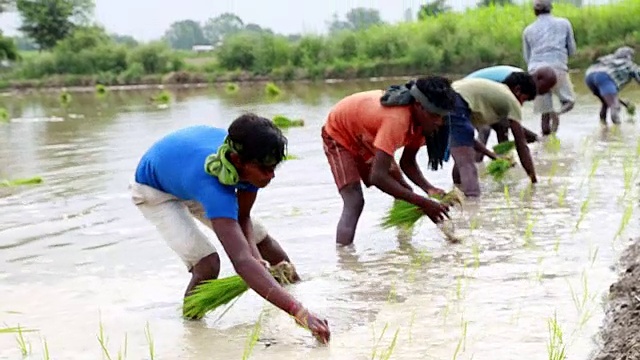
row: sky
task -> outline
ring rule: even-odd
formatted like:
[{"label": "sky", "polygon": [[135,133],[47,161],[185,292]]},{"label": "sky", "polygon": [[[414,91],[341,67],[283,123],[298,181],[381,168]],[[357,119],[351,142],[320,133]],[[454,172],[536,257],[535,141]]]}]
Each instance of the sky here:
[{"label": "sky", "polygon": [[[188,19],[203,22],[209,18],[215,17],[225,12],[235,13],[246,23],[255,23],[261,26],[270,28],[275,32],[283,34],[304,33],[326,33],[326,23],[336,11],[341,18],[350,9],[356,7],[374,8],[379,10],[384,21],[393,23],[403,21],[406,8],[411,8],[415,14],[420,5],[428,2],[424,0],[306,0],[202,0],[161,1],[173,5],[161,6],[159,0],[95,0],[96,6],[94,14],[97,22],[104,26],[108,32],[134,36],[138,40],[147,41],[160,38],[173,22]],[[20,25],[18,13],[0,14],[0,28],[6,36],[18,35],[17,29]],[[448,0],[447,4],[455,10],[462,10],[467,7],[474,6],[477,0]],[[611,0],[590,0],[589,2],[605,2]]]}]

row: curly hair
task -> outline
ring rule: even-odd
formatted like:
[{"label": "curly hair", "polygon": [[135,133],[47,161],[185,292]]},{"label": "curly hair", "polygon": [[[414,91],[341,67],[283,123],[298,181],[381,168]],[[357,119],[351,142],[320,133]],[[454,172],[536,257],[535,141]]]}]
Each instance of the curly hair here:
[{"label": "curly hair", "polygon": [[516,71],[507,76],[503,82],[506,85],[513,91],[516,87],[520,87],[520,92],[525,95],[532,101],[537,95],[537,87],[534,78],[530,73],[524,72]]},{"label": "curly hair", "polygon": [[440,76],[426,76],[417,79],[415,83],[417,88],[428,98],[428,100],[436,106],[442,109],[452,111],[455,105],[455,98],[456,94],[451,86],[451,82],[448,78]]},{"label": "curly hair", "polygon": [[288,141],[279,128],[270,120],[252,113],[246,113],[235,119],[228,128],[228,137],[233,143],[238,145],[238,154],[242,162],[250,162],[254,161],[261,164],[271,164],[275,165],[281,162],[285,158]]}]

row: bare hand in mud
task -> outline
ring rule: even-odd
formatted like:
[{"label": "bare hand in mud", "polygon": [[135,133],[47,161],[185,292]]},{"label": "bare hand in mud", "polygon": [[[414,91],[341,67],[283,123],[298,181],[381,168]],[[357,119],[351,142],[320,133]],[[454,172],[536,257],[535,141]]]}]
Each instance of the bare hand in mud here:
[{"label": "bare hand in mud", "polygon": [[424,198],[422,203],[420,206],[422,210],[433,222],[437,224],[449,217],[448,213],[449,207],[447,204],[441,203],[431,200]]},{"label": "bare hand in mud", "polygon": [[311,331],[312,335],[319,341],[324,344],[328,343],[330,339],[330,332],[327,320],[319,318],[305,309],[302,309],[295,317],[296,323],[301,326]]}]

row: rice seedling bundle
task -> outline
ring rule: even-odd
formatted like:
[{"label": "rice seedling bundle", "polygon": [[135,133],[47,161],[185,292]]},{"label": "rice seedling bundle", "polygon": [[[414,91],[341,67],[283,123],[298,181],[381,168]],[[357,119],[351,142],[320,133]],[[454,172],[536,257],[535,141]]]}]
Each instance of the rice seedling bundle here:
[{"label": "rice seedling bundle", "polygon": [[299,127],[305,126],[304,125],[304,120],[300,119],[296,120],[289,119],[288,117],[281,115],[276,115],[272,120],[275,125],[280,128]]},{"label": "rice seedling bundle", "polygon": [[9,187],[25,185],[30,185],[39,184],[43,182],[43,181],[41,177],[36,176],[36,177],[21,179],[7,180],[7,179],[0,181],[0,187]]},{"label": "rice seedling bundle", "polygon": [[502,180],[512,165],[512,162],[507,159],[501,158],[493,160],[486,166],[487,173],[491,175],[494,179],[494,180],[498,181]]},{"label": "rice seedling bundle", "polygon": [[631,116],[635,115],[636,108],[634,104],[629,102],[626,108],[627,112],[627,114]]},{"label": "rice seedling bundle", "polygon": [[515,149],[515,142],[513,141],[506,141],[493,146],[493,150],[496,154],[500,155],[504,155]]},{"label": "rice seedling bundle", "polygon": [[[393,204],[381,222],[381,227],[385,229],[393,227],[408,229],[413,228],[418,221],[426,214],[417,206],[403,200],[395,199]],[[434,198],[445,204],[452,205],[458,204],[462,205],[464,197],[464,194],[457,188],[454,189],[443,195],[437,195],[431,196]]]},{"label": "rice seedling bundle", "polygon": [[[183,306],[183,316],[187,318],[200,319],[210,312],[215,310],[221,306],[229,303],[246,292],[249,288],[245,281],[238,275],[234,275],[228,277],[206,281],[199,285],[185,298]],[[284,261],[270,268],[270,273],[281,285],[293,283],[299,278],[294,266]]]}]

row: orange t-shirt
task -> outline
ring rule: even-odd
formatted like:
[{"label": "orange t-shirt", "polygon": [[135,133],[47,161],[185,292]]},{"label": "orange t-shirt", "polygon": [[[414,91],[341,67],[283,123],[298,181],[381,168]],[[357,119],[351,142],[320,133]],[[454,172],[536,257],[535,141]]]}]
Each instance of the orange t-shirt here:
[{"label": "orange t-shirt", "polygon": [[367,162],[373,158],[377,148],[394,157],[395,151],[405,146],[418,148],[424,144],[425,140],[420,128],[414,126],[411,115],[410,108],[406,106],[385,107],[380,104],[380,98],[384,94],[384,90],[373,90],[353,94],[344,98],[335,105],[329,113],[325,127],[326,133],[360,160]]}]

